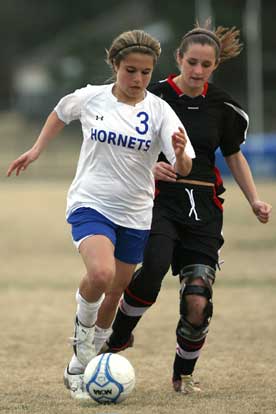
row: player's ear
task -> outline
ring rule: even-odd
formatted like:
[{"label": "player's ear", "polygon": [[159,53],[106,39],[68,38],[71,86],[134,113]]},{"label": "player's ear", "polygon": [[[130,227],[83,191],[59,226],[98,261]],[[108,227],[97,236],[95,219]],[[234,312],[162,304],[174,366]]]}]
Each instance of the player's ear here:
[{"label": "player's ear", "polygon": [[214,71],[217,69],[220,63],[220,58],[219,58],[216,63],[214,69]]},{"label": "player's ear", "polygon": [[116,75],[118,71],[119,67],[119,64],[116,64],[115,60],[112,61],[112,66],[114,74]]},{"label": "player's ear", "polygon": [[177,49],[175,53],[175,58],[179,66],[181,63],[181,57],[179,49]]}]

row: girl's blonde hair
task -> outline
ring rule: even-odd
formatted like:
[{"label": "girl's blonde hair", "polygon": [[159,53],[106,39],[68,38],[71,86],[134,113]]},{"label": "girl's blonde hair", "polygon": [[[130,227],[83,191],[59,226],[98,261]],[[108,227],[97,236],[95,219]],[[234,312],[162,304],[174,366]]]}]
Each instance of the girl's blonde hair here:
[{"label": "girl's blonde hair", "polygon": [[118,66],[123,59],[130,53],[136,52],[150,55],[153,57],[154,65],[155,65],[161,53],[161,49],[160,42],[156,39],[147,33],[141,30],[133,30],[124,32],[114,39],[110,47],[106,52],[107,56],[106,61],[112,68],[114,70],[115,66]]},{"label": "girl's blonde hair", "polygon": [[207,18],[202,28],[197,21],[195,27],[184,35],[177,51],[178,54],[181,58],[187,50],[191,44],[199,44],[203,45],[207,44],[213,47],[215,51],[216,63],[221,63],[227,60],[235,57],[239,55],[244,45],[241,43],[239,38],[240,34],[240,30],[236,29],[236,27],[229,28],[220,26],[214,29],[211,28],[211,19]]}]

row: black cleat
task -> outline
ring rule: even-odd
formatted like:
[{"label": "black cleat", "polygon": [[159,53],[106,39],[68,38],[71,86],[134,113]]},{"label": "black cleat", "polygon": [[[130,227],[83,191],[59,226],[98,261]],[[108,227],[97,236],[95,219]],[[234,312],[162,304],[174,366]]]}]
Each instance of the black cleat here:
[{"label": "black cleat", "polygon": [[119,347],[113,347],[109,345],[108,341],[104,343],[104,344],[98,354],[98,355],[104,353],[118,353],[128,348],[133,347],[134,343],[134,336],[132,333],[128,341],[123,345]]}]

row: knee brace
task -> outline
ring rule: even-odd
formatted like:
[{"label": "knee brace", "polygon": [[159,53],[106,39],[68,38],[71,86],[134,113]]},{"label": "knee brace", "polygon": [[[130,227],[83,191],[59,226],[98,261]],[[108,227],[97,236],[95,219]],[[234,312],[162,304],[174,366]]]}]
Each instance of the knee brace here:
[{"label": "knee brace", "polygon": [[[211,266],[198,264],[199,265],[189,265],[180,270],[180,280],[181,284],[180,293],[180,319],[177,328],[177,336],[181,343],[181,338],[185,339],[192,342],[196,342],[204,340],[208,332],[208,329],[213,312],[212,293],[213,295],[212,286],[215,281],[215,271]],[[195,326],[187,321],[187,312],[188,314],[186,299],[186,295],[197,295],[205,297],[208,301],[203,311],[204,315],[204,322],[199,326]],[[205,286],[200,286],[191,284],[192,281],[199,278],[203,280]]]},{"label": "knee brace", "polygon": [[194,280],[199,278],[203,280],[211,295],[212,297],[212,285],[214,284],[215,280],[215,271],[211,266],[207,265],[197,264],[193,264],[195,265],[190,265],[183,267],[180,271],[180,277],[181,287],[184,285],[188,284]]}]

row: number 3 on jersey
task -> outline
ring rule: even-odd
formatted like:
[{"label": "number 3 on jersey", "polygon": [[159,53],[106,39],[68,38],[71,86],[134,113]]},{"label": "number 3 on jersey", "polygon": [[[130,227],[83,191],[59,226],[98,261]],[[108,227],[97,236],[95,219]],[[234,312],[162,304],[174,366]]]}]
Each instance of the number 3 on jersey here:
[{"label": "number 3 on jersey", "polygon": [[140,123],[141,125],[135,128],[138,133],[143,135],[146,134],[149,128],[148,123],[149,117],[147,113],[145,112],[139,112],[137,115],[138,118],[140,118]]}]

